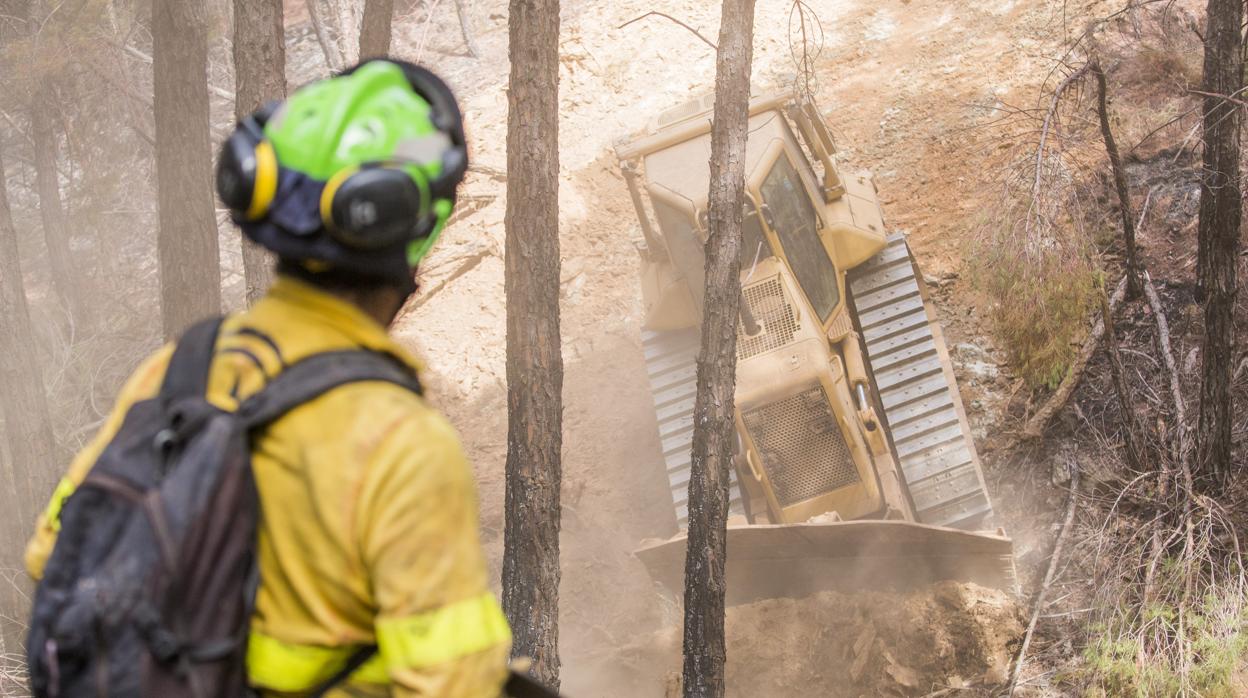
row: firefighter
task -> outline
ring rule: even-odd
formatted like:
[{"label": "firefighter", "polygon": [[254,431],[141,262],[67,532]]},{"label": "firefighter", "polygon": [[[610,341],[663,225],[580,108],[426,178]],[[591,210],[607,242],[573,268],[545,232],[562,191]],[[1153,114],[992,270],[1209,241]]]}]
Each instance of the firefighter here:
[{"label": "firefighter", "polygon": [[[506,677],[511,631],[487,582],[472,472],[451,424],[417,394],[390,383],[369,382],[344,385],[293,410],[255,439],[252,466],[262,511],[256,549],[259,577],[247,651],[248,682],[262,695],[305,695],[353,663],[362,663],[331,695],[497,697]],[[217,341],[207,393],[210,402],[227,411],[260,390],[286,367],[315,354],[352,348],[383,352],[418,370],[417,361],[386,331],[415,287],[415,269],[445,225],[468,164],[460,113],[448,88],[431,73],[415,65],[383,59],[368,61],[339,76],[315,82],[243,120],[223,146],[217,172],[217,189],[247,237],[277,257],[277,282],[249,311],[226,318]],[[173,348],[167,346],[143,363],[125,385],[109,420],[74,461],[42,516],[25,555],[28,571],[38,579],[56,539],[61,505],[85,476],[133,404],[157,395]]]}]

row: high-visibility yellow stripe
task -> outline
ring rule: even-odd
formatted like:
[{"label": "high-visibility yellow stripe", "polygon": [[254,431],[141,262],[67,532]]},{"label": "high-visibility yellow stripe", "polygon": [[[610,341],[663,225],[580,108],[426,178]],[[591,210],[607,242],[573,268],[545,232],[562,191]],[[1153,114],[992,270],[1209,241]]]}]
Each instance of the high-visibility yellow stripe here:
[{"label": "high-visibility yellow stripe", "polygon": [[[311,690],[335,675],[359,648],[355,646],[333,647],[288,643],[252,630],[249,637],[247,664],[249,680],[253,686],[280,692],[298,692]],[[380,684],[389,683],[386,667],[380,655],[376,655],[352,674],[351,680]]]},{"label": "high-visibility yellow stripe", "polygon": [[52,495],[44,514],[45,521],[54,531],[59,532],[61,528],[60,515],[64,504],[68,497],[73,494],[76,489],[76,483],[67,477],[63,477],[59,482]]},{"label": "high-visibility yellow stripe", "polygon": [[511,641],[511,633],[500,606],[492,593],[486,593],[427,612],[396,619],[378,619],[376,627],[378,644],[388,667],[420,669],[430,667],[476,653]]},{"label": "high-visibility yellow stripe", "polygon": [[[511,632],[494,594],[486,593],[427,612],[395,619],[382,619],[377,622],[376,631],[380,652],[352,675],[352,680],[378,684],[389,683],[388,668],[421,669],[452,661],[511,641]],[[290,643],[254,631],[250,634],[247,658],[248,674],[253,686],[280,692],[308,691],[330,678],[342,668],[358,647],[331,647]]]}]

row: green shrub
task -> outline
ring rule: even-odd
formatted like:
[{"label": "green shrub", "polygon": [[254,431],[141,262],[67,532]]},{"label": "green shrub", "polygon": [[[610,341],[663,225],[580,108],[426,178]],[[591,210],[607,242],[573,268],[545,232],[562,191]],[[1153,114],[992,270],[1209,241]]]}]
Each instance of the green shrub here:
[{"label": "green shrub", "polygon": [[[1070,678],[1086,686],[1085,695],[1113,698],[1148,698],[1186,694],[1212,698],[1233,698],[1236,694],[1235,673],[1248,650],[1248,638],[1239,599],[1233,593],[1224,597],[1211,594],[1185,614],[1185,627],[1179,628],[1177,608],[1159,605],[1137,612],[1121,608],[1110,621],[1091,628],[1092,640],[1083,653],[1084,665]],[[1159,635],[1168,640],[1159,644],[1154,641]],[[1186,671],[1186,692],[1184,688],[1184,667]]]},{"label": "green shrub", "polygon": [[972,254],[972,279],[978,289],[989,301],[989,315],[994,334],[1006,351],[1017,373],[1032,387],[1056,387],[1066,375],[1088,330],[1088,316],[1096,303],[1094,267],[1086,244],[1074,233],[1065,241],[1052,236],[1042,241],[1030,240],[1013,229],[1022,223],[1013,223],[1007,215],[996,225],[987,226]]}]

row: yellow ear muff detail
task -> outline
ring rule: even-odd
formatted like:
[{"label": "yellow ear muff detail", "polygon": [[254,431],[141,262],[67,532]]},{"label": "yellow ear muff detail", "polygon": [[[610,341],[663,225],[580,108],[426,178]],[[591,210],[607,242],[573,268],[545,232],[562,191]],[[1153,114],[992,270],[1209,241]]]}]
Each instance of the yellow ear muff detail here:
[{"label": "yellow ear muff detail", "polygon": [[333,218],[333,201],[338,190],[347,179],[358,171],[359,167],[348,167],[337,172],[327,182],[322,192],[319,206],[321,218],[326,227],[332,229],[336,227]]},{"label": "yellow ear muff detail", "polygon": [[251,202],[246,213],[247,219],[253,221],[261,219],[268,211],[277,191],[279,167],[273,146],[269,141],[263,140],[255,148],[256,165],[255,184]]}]

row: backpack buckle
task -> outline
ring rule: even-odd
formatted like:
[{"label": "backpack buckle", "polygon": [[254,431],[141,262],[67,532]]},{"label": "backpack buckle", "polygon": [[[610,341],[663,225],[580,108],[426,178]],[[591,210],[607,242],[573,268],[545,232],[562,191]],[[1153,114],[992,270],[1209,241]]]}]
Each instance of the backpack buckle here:
[{"label": "backpack buckle", "polygon": [[170,452],[180,439],[176,430],[171,427],[167,427],[158,431],[153,440],[153,446],[158,451],[166,454]]}]

